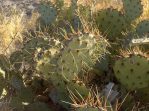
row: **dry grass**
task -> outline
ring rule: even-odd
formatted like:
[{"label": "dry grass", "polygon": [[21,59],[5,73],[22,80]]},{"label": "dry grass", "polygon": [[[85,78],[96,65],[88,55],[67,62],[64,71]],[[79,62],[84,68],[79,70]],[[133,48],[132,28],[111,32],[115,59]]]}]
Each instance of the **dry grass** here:
[{"label": "dry grass", "polygon": [[26,27],[28,30],[32,29],[32,30],[36,28],[37,23],[39,16],[40,16],[38,12],[32,12],[32,14],[31,18],[27,19],[26,21],[27,25],[26,23]]},{"label": "dry grass", "polygon": [[14,46],[17,45],[19,45],[19,42],[23,41],[22,40],[22,34],[24,30],[24,26],[22,21],[23,19],[23,13],[19,13],[19,15],[17,12],[13,12],[15,13],[9,16],[7,16],[3,13],[5,12],[1,12],[1,18],[2,18],[0,22],[0,48],[1,52],[0,53],[7,54],[8,54],[14,50]]},{"label": "dry grass", "polygon": [[[79,93],[77,94],[81,96],[78,98],[76,95],[75,96],[73,92],[69,90],[70,96],[71,99],[73,103],[68,103],[71,104],[72,108],[72,109],[83,108],[88,107],[97,108],[102,111],[113,111],[113,108],[112,107],[108,102],[108,100],[106,98],[102,97],[98,91],[93,92],[93,91],[90,92],[86,98],[83,98]],[[79,98],[82,98],[81,101]],[[114,110],[114,111],[118,111],[116,110]]]},{"label": "dry grass", "polygon": [[1,28],[0,33],[0,54],[4,54],[8,55],[12,53],[14,51],[20,48],[21,46],[21,45],[23,38],[23,33],[24,33],[28,32],[26,31],[31,29],[33,30],[35,29],[36,23],[39,16],[39,14],[35,12],[34,12],[30,18],[26,18],[28,17],[24,16],[24,12],[19,11],[21,10],[16,9],[12,9],[10,10],[11,14],[9,16],[4,13],[6,12],[2,11],[0,14],[0,30]]},{"label": "dry grass", "polygon": [[142,0],[142,4],[144,5],[143,9],[143,13],[141,17],[139,18],[142,20],[149,19],[149,1],[147,0]]}]

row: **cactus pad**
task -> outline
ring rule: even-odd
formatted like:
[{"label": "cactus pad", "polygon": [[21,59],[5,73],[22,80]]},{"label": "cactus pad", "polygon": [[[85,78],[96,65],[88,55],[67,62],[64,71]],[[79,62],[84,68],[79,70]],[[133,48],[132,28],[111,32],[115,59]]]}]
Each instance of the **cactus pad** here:
[{"label": "cactus pad", "polygon": [[120,37],[122,36],[122,32],[125,31],[125,30],[127,27],[124,16],[121,12],[117,11],[118,10],[107,8],[109,9],[106,9],[99,11],[95,18],[96,23],[99,29],[102,33],[103,35],[107,35],[108,39],[110,40],[114,40],[117,38],[115,37]]},{"label": "cactus pad", "polygon": [[41,14],[40,18],[42,23],[44,23],[46,25],[52,24],[56,19],[57,15],[57,10],[55,6],[51,3],[50,2],[48,3],[44,3],[40,4],[39,9],[39,13]]},{"label": "cactus pad", "polygon": [[35,50],[37,49],[35,48],[42,47],[47,48],[48,46],[49,41],[43,38],[38,37],[36,38],[32,38],[25,43],[23,49],[28,51],[30,53]]},{"label": "cactus pad", "polygon": [[140,36],[144,35],[149,34],[149,21],[147,20],[141,22],[137,25],[136,30],[137,34]]},{"label": "cactus pad", "polygon": [[123,2],[124,12],[127,20],[130,21],[134,20],[139,17],[140,17],[140,16],[143,12],[143,5],[141,4],[141,0],[122,0]]},{"label": "cactus pad", "polygon": [[[70,94],[72,94],[79,99],[83,99],[81,98],[80,97],[81,94],[81,97],[87,97],[89,93],[89,89],[81,82],[80,83],[78,82],[79,83],[72,81],[66,81],[63,77],[58,74],[53,74],[55,75],[51,75],[50,77],[53,83],[56,88],[56,90],[57,94],[54,92],[54,95],[53,94],[49,94],[50,98],[52,98],[53,101],[57,102],[67,108],[70,106],[62,101],[68,102],[72,102],[70,98]],[[57,95],[55,96],[54,96],[55,94]]]},{"label": "cactus pad", "polygon": [[149,85],[148,80],[149,82],[149,72],[148,68],[149,66],[148,61],[149,63],[148,59],[142,56],[138,55],[134,55],[132,56],[127,58],[123,58],[117,61],[116,62],[114,66],[114,70],[116,78],[120,81],[120,83],[126,87],[127,89],[134,90],[147,87]]},{"label": "cactus pad", "polygon": [[144,103],[148,103],[149,101],[149,87],[145,88],[138,90],[135,96],[136,96],[136,99]]},{"label": "cactus pad", "polygon": [[97,37],[90,34],[88,35],[87,33],[85,36],[85,34],[78,37],[74,37],[70,42],[69,41],[67,46],[61,53],[61,55],[58,61],[59,72],[57,72],[61,74],[66,78],[64,79],[72,80],[76,77],[74,76],[78,76],[78,74],[81,70],[81,68],[85,66],[90,67],[92,67],[98,59],[98,58],[102,57],[102,55],[106,53],[106,51],[107,43],[105,39],[101,38],[98,39],[100,40],[96,40],[95,37]]},{"label": "cactus pad", "polygon": [[41,56],[41,58],[35,61],[37,61],[36,69],[41,73],[45,75],[43,76],[48,76],[49,73],[55,73],[57,69],[56,65],[57,63],[57,61],[58,57],[57,59],[59,52],[60,51],[55,48],[50,48],[49,50],[45,50]]}]

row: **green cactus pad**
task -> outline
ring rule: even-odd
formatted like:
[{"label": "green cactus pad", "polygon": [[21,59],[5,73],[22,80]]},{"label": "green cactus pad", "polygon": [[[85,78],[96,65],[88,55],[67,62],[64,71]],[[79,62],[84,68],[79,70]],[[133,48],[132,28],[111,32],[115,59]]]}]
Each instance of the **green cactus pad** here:
[{"label": "green cactus pad", "polygon": [[148,36],[149,32],[149,21],[147,20],[141,22],[137,25],[136,29],[136,33],[140,36],[142,36],[147,34]]},{"label": "green cactus pad", "polygon": [[41,16],[40,15],[41,22],[45,24],[46,25],[52,24],[56,19],[57,15],[57,10],[55,6],[51,3],[50,2],[48,3],[43,3],[39,5],[39,12]]},{"label": "green cactus pad", "polygon": [[99,58],[103,56],[106,52],[107,42],[105,39],[101,38],[100,37],[98,41],[95,37],[97,37],[90,34],[85,34],[78,37],[74,37],[69,43],[68,41],[67,47],[64,47],[64,49],[61,53],[61,57],[60,55],[58,62],[59,71],[58,73],[62,74],[65,79],[72,80],[76,77],[83,67],[86,66],[91,68],[95,63],[98,59]]},{"label": "green cactus pad", "polygon": [[124,16],[122,13],[114,9],[108,8],[109,9],[100,10],[96,16],[95,19],[95,21],[100,31],[101,31],[103,35],[107,36],[109,40],[115,40],[118,36],[118,38],[121,37],[122,37],[122,32],[125,31],[125,30],[127,27]]},{"label": "green cactus pad", "polygon": [[82,29],[83,26],[82,25],[80,18],[77,14],[77,9],[78,5],[77,7],[77,1],[76,0],[72,0],[71,3],[72,4],[68,7],[64,7],[64,8],[61,13],[61,15],[63,18],[62,19],[64,23],[62,23],[66,25],[61,25],[61,27],[66,29],[67,33],[71,33],[72,31],[72,29],[76,31],[77,32],[81,29]]},{"label": "green cactus pad", "polygon": [[23,102],[28,102],[28,103],[33,101],[34,95],[34,93],[33,93],[31,88],[27,87],[25,87],[21,74],[18,72],[12,71],[8,74],[10,75],[8,82],[12,88],[14,88],[16,92],[15,98],[17,99],[18,97],[20,101]]},{"label": "green cactus pad", "polygon": [[27,52],[32,52],[32,50],[34,50],[39,47],[42,47],[47,48],[49,43],[49,41],[43,38],[39,37],[35,38],[32,38],[24,44],[24,45],[23,49],[29,51]]},{"label": "green cactus pad", "polygon": [[122,0],[123,4],[124,12],[127,20],[131,22],[131,21],[136,19],[136,18],[140,17],[140,16],[143,12],[143,5],[141,4],[141,0]]},{"label": "green cactus pad", "polygon": [[101,74],[101,72],[104,72],[109,70],[109,63],[110,59],[109,61],[109,55],[104,55],[104,57],[103,57],[98,61],[97,61],[95,66],[94,67],[94,71],[98,73],[96,74]]},{"label": "green cactus pad", "polygon": [[36,69],[41,73],[45,75],[43,76],[48,76],[49,73],[55,73],[57,69],[56,65],[57,67],[57,63],[59,52],[59,50],[55,48],[51,48],[49,49],[44,51],[42,55],[41,54],[41,58],[37,60],[36,58],[36,63],[37,61]]},{"label": "green cactus pad", "polygon": [[114,66],[114,72],[116,77],[122,85],[124,85],[127,89],[132,90],[134,90],[147,87],[149,84],[149,68],[148,70],[149,65],[149,61],[145,57],[138,55],[134,55],[132,56],[127,58],[123,58],[119,60],[117,60]]},{"label": "green cactus pad", "polygon": [[66,13],[65,12],[66,16],[64,16],[66,19],[70,21],[74,16],[75,16],[77,7],[77,0],[71,0],[71,3],[69,7],[64,7],[65,9],[64,10]]},{"label": "green cactus pad", "polygon": [[144,103],[148,103],[149,101],[149,87],[146,88],[140,89],[139,89],[136,94],[137,95],[135,95],[137,100],[143,102]]},{"label": "green cactus pad", "polygon": [[82,82],[79,82],[79,84],[73,80],[71,81],[67,81],[63,78],[64,77],[59,74],[55,73],[54,74],[50,74],[50,76],[49,77],[53,84],[56,88],[57,89],[60,91],[65,91],[63,92],[68,93],[68,89],[75,93],[77,90],[83,97],[83,95],[86,96],[88,95],[89,91],[86,87]]},{"label": "green cactus pad", "polygon": [[[66,108],[70,107],[68,106],[70,105],[64,102],[72,102],[70,98],[70,91],[72,95],[72,92],[77,98],[81,100],[82,99],[81,97],[84,97],[82,98],[87,97],[89,93],[89,89],[83,84],[81,83],[77,83],[73,81],[69,81],[69,82],[64,79],[63,77],[58,74],[54,74],[50,76],[50,78],[56,89],[57,95],[55,92],[54,95],[49,94],[50,98],[52,98],[52,100],[62,105]],[[80,98],[80,94],[81,96]]]},{"label": "green cactus pad", "polygon": [[73,91],[71,92],[75,94],[75,96],[80,96],[76,93],[78,92],[82,97],[87,97],[89,93],[89,89],[81,82],[77,83],[78,82],[69,82],[71,83],[68,82],[67,88],[69,89],[67,90]]}]

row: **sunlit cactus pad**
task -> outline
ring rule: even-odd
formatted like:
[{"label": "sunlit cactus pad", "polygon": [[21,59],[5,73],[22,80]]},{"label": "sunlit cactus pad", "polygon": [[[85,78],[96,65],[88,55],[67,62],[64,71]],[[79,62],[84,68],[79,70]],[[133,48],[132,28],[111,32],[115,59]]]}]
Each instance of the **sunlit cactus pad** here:
[{"label": "sunlit cactus pad", "polygon": [[148,87],[149,83],[148,84],[149,78],[149,71],[148,66],[149,68],[149,63],[148,58],[144,57],[140,55],[132,55],[132,56],[125,58],[124,58],[117,60],[114,66],[114,71],[115,75],[119,82],[127,88],[127,89],[132,90]]},{"label": "sunlit cactus pad", "polygon": [[123,2],[124,12],[127,19],[129,21],[135,20],[136,18],[140,17],[140,16],[143,12],[143,5],[141,4],[141,0],[122,0]]},{"label": "sunlit cactus pad", "polygon": [[81,35],[78,37],[73,37],[73,39],[68,42],[67,47],[64,47],[64,49],[61,53],[61,55],[58,61],[58,66],[60,69],[59,73],[61,73],[65,78],[69,80],[73,80],[78,74],[81,70],[81,68],[85,66],[90,67],[92,67],[98,59],[99,58],[103,56],[106,52],[106,48],[108,44],[107,44],[106,40],[97,36],[97,40],[96,37],[96,36],[89,34],[83,34],[85,35]]},{"label": "sunlit cactus pad", "polygon": [[127,27],[126,22],[124,16],[121,12],[111,8],[107,8],[109,9],[105,9],[98,12],[98,15],[96,15],[95,19],[98,26],[103,35],[107,36],[110,40],[114,40],[118,37],[121,37],[122,36],[122,32],[125,31],[126,27]]}]

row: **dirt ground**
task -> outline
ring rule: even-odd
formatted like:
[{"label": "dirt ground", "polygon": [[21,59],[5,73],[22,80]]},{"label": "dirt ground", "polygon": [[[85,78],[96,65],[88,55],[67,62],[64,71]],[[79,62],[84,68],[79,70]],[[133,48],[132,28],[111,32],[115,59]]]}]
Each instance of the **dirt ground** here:
[{"label": "dirt ground", "polygon": [[0,7],[1,9],[5,9],[6,10],[10,7],[18,8],[25,12],[27,15],[30,15],[32,11],[36,9],[38,7],[39,3],[40,0],[0,0]]}]

